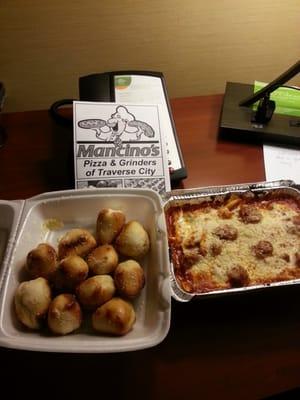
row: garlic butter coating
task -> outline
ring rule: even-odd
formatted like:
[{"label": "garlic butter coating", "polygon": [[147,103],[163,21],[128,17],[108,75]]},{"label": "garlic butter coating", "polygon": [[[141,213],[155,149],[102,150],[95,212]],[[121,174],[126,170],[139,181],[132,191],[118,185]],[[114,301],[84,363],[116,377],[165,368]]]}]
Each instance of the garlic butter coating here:
[{"label": "garlic butter coating", "polygon": [[102,333],[106,333],[116,335],[124,335],[132,329],[136,319],[135,311],[132,304],[118,297],[115,297],[98,308],[93,314],[92,317],[92,325],[95,331]]},{"label": "garlic butter coating", "polygon": [[74,331],[80,327],[82,320],[82,315],[80,306],[76,300],[75,296],[71,294],[60,294],[53,299],[49,307],[48,316],[48,326],[51,331],[56,334],[61,335],[65,335],[70,333]]},{"label": "garlic butter coating", "polygon": [[87,257],[87,261],[89,268],[90,272],[95,275],[108,274],[112,273],[118,265],[118,255],[116,251],[112,245],[107,244],[96,247]]},{"label": "garlic butter coating", "polygon": [[127,261],[120,263],[117,267],[115,271],[114,276],[115,284],[119,294],[128,298],[132,299],[138,296],[141,292],[145,284],[145,279],[144,272],[142,268],[138,262],[134,260],[127,260]]},{"label": "garlic butter coating", "polygon": [[58,262],[58,257],[55,249],[50,245],[46,243],[40,243],[37,247],[30,251],[27,256],[26,263],[26,268],[32,278],[42,277],[46,279],[50,279],[54,272],[56,271]]},{"label": "garlic butter coating", "polygon": [[84,229],[76,228],[67,232],[60,240],[58,244],[58,255],[60,260],[70,255],[78,255],[82,257],[86,256],[88,253],[96,247],[96,241],[92,234],[88,231]]},{"label": "garlic butter coating", "polygon": [[149,237],[147,232],[144,228],[139,222],[135,221],[130,221],[126,223],[121,232],[118,236],[115,243],[116,249],[119,253],[125,256],[135,259],[139,259],[143,257],[148,253],[150,246],[150,242]]},{"label": "garlic butter coating", "polygon": [[92,309],[97,307],[101,305],[109,300],[114,296],[115,292],[115,286],[113,278],[109,275],[96,275],[91,277],[80,283],[76,290],[77,297],[79,301],[82,306],[88,309]]},{"label": "garlic butter coating", "polygon": [[74,290],[78,284],[86,279],[88,275],[89,268],[85,260],[81,257],[77,255],[71,255],[66,257],[59,262],[58,267],[53,278],[54,284],[57,289]]},{"label": "garlic butter coating", "polygon": [[[124,335],[132,330],[136,320],[135,308],[131,302],[139,296],[145,285],[145,274],[140,260],[149,252],[150,244],[150,238],[143,225],[134,219],[126,223],[126,217],[123,211],[107,207],[100,210],[95,221],[95,232],[85,226],[62,232],[55,248],[47,243],[40,243],[27,254],[25,268],[32,280],[21,283],[15,292],[14,301],[15,317],[26,327],[32,330],[48,329],[47,334],[63,336],[75,331],[81,326],[83,319],[90,319],[89,326],[99,333],[119,336]],[[62,338],[58,340],[67,340]]]},{"label": "garlic butter coating", "polygon": [[41,328],[49,307],[51,300],[51,290],[47,280],[44,278],[40,277],[33,280],[22,282],[17,289],[14,298],[14,305],[17,318],[23,325],[30,329],[37,330]]},{"label": "garlic butter coating", "polygon": [[109,209],[111,208],[105,208],[100,211],[97,218],[96,228],[96,232],[97,240],[99,244],[109,244],[113,242],[121,230],[124,225],[125,221],[125,216],[123,212],[119,210]]}]

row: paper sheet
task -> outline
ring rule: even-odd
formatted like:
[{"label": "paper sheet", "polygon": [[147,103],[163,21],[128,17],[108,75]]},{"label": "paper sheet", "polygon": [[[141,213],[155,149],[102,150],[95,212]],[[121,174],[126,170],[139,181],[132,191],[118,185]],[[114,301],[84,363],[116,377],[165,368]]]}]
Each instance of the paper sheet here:
[{"label": "paper sheet", "polygon": [[281,179],[290,179],[299,184],[300,182],[300,150],[278,147],[274,146],[264,145],[263,148],[266,179],[267,181],[271,181]]},{"label": "paper sheet", "polygon": [[170,190],[170,179],[166,145],[161,124],[161,109],[159,104],[154,105],[95,102],[74,101],[73,105],[74,123],[74,154],[75,188],[98,187],[150,188],[162,194]]},{"label": "paper sheet", "polygon": [[[169,166],[169,167],[176,171],[182,167],[172,126],[170,116],[167,106],[166,99],[161,80],[161,78],[153,76],[133,75],[128,76],[116,75],[115,78],[115,101],[119,103],[151,104],[160,104],[160,110],[161,108],[160,116],[163,132],[166,142]],[[120,86],[120,82],[126,81],[128,80],[127,84]]]}]

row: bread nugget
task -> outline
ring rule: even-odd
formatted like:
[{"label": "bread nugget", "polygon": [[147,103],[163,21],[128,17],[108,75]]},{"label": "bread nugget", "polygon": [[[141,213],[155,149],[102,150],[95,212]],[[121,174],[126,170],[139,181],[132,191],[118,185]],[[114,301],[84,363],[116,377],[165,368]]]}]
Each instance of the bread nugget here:
[{"label": "bread nugget", "polygon": [[121,254],[134,259],[139,259],[146,255],[149,250],[150,244],[148,233],[140,223],[136,221],[130,221],[126,223],[116,240],[115,246],[117,251]]},{"label": "bread nugget", "polygon": [[127,260],[127,261],[120,263],[117,267],[114,274],[114,278],[115,284],[119,294],[132,299],[138,296],[143,288],[145,284],[145,279],[144,272],[142,268],[139,263],[133,260]]},{"label": "bread nugget", "polygon": [[96,308],[109,300],[114,296],[115,292],[115,285],[113,279],[110,275],[95,275],[80,283],[76,290],[77,296],[79,301],[85,308],[90,309]]},{"label": "bread nugget", "polygon": [[125,216],[123,212],[119,210],[114,210],[109,208],[105,208],[100,211],[97,218],[96,231],[97,240],[99,244],[108,244],[112,243],[121,230],[125,222]]},{"label": "bread nugget", "polygon": [[129,332],[132,328],[134,324],[136,319],[136,315],[133,306],[128,302],[120,298],[116,297],[96,309],[92,316],[92,325],[94,329],[98,332],[105,333],[109,333],[115,335],[123,335]]},{"label": "bread nugget", "polygon": [[46,243],[40,243],[37,247],[29,252],[27,256],[26,263],[26,268],[32,278],[42,277],[46,279],[50,279],[57,268],[58,261],[58,257],[55,249],[50,245]]},{"label": "bread nugget", "polygon": [[43,321],[47,313],[51,300],[51,290],[47,280],[44,278],[40,277],[33,280],[22,282],[18,287],[15,294],[14,299],[14,303],[16,315],[19,321],[28,328],[35,330],[40,329]]},{"label": "bread nugget", "polygon": [[49,307],[48,318],[48,326],[51,331],[56,334],[63,335],[70,333],[79,328],[81,324],[82,320],[82,315],[80,307],[74,295],[70,294],[60,294],[53,299]]},{"label": "bread nugget", "polygon": [[82,257],[75,255],[70,255],[63,259],[59,262],[58,267],[54,275],[53,280],[56,288],[58,289],[73,290],[78,284],[86,279],[88,275],[89,269],[88,265]]},{"label": "bread nugget", "polygon": [[97,275],[108,274],[113,272],[118,264],[118,255],[116,251],[112,245],[107,244],[96,247],[87,257],[87,262],[90,270],[92,274]]},{"label": "bread nugget", "polygon": [[86,255],[96,247],[96,241],[92,234],[88,231],[84,229],[76,228],[67,232],[60,240],[58,244],[58,255],[60,260],[70,255],[78,255],[82,257],[86,256]]}]

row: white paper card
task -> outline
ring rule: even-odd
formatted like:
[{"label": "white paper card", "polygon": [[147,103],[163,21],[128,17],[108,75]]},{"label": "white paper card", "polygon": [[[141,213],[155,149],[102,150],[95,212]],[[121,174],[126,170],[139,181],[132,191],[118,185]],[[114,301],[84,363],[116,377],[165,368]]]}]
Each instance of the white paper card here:
[{"label": "white paper card", "polygon": [[[115,77],[115,98],[116,102],[126,103],[147,104],[160,104],[161,110],[160,117],[166,143],[169,167],[175,170],[181,169],[181,163],[173,130],[161,80],[159,77],[152,76],[134,75],[134,74],[126,77],[117,75]],[[130,80],[123,85],[119,85],[122,81],[126,81],[126,78]]]},{"label": "white paper card", "polygon": [[75,188],[94,187],[137,187],[150,188],[160,193],[171,190],[165,139],[162,136],[160,105],[107,103],[99,102],[85,102],[75,101],[73,105],[74,135]]},{"label": "white paper card", "polygon": [[279,147],[273,146],[265,145],[263,146],[266,180],[271,181],[281,179],[291,179],[296,183],[300,183],[300,150]]}]

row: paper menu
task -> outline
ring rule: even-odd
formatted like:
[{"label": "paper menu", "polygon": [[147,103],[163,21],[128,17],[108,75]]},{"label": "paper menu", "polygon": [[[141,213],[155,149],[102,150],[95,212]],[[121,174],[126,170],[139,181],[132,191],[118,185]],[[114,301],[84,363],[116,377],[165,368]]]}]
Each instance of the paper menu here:
[{"label": "paper menu", "polygon": [[97,187],[151,188],[161,194],[170,190],[170,181],[167,154],[165,140],[162,134],[160,105],[156,105],[92,102],[75,101],[73,105],[74,123],[74,156],[75,188]]},{"label": "paper menu", "polygon": [[264,145],[263,148],[266,179],[268,181],[272,181],[282,179],[291,179],[296,183],[300,184],[300,149],[293,149],[274,146]]}]

